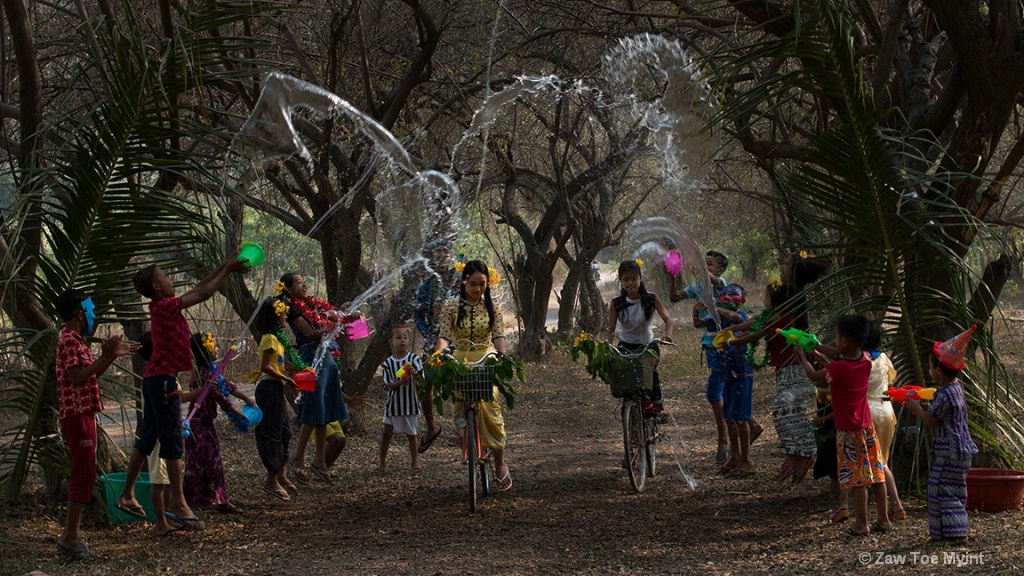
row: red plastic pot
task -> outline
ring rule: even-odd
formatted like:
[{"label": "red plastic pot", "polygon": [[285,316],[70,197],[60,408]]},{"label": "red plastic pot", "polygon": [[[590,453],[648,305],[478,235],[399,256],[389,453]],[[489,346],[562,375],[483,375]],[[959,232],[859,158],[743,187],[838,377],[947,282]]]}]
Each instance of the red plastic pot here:
[{"label": "red plastic pot", "polygon": [[311,370],[304,370],[294,374],[293,379],[296,384],[297,390],[301,392],[313,392],[316,388],[316,378],[315,373]]},{"label": "red plastic pot", "polygon": [[967,475],[967,487],[968,495],[966,509],[971,511],[996,512],[1019,510],[1024,499],[1024,471],[988,468],[970,468]]}]

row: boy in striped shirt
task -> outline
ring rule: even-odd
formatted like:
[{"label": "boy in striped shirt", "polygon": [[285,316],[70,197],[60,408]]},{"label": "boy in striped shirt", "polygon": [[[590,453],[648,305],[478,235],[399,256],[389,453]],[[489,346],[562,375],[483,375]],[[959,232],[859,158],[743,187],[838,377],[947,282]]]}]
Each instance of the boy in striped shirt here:
[{"label": "boy in striped shirt", "polygon": [[417,440],[417,419],[420,413],[420,404],[417,395],[417,387],[413,375],[422,372],[422,361],[418,356],[410,351],[410,335],[407,326],[403,324],[397,324],[392,329],[389,338],[391,354],[382,364],[383,380],[387,395],[383,421],[383,430],[378,471],[382,474],[386,472],[386,457],[394,432],[407,435],[411,457],[411,465],[414,472],[419,472]]}]

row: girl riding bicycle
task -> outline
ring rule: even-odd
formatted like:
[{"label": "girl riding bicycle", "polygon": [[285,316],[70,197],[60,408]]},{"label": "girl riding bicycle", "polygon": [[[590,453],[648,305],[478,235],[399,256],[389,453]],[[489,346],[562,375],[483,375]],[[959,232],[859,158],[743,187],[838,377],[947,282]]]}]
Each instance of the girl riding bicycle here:
[{"label": "girl riding bicycle", "polygon": [[[501,280],[498,274],[479,259],[466,262],[460,271],[461,277],[458,297],[445,303],[438,317],[439,331],[436,347],[438,351],[453,347],[453,356],[459,360],[475,362],[491,351],[506,353],[503,317],[501,312],[492,299],[491,288]],[[477,406],[480,411],[482,445],[493,451],[495,470],[499,489],[508,490],[513,485],[509,469],[504,460],[506,434],[496,386],[491,402],[478,402]],[[457,420],[463,411],[461,403],[456,403],[454,413]],[[475,346],[475,342],[487,342],[491,344]]]},{"label": "girl riding bicycle", "polygon": [[[655,310],[664,322],[665,327],[662,339],[666,342],[672,342],[673,322],[661,300],[656,294],[647,291],[641,279],[641,260],[626,260],[619,265],[618,274],[622,293],[611,301],[609,308],[609,324],[606,332],[610,341],[618,331],[620,349],[633,352],[643,349],[653,338],[653,319]],[[644,412],[662,412],[663,397],[658,373],[656,367],[653,374],[653,384],[649,402],[644,402]],[[659,354],[657,345],[651,347]]]}]

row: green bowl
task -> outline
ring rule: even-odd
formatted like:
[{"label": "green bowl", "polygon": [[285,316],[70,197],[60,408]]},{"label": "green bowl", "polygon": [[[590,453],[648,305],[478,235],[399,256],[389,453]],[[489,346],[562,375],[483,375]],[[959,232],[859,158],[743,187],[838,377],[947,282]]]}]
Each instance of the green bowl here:
[{"label": "green bowl", "polygon": [[262,247],[255,243],[250,242],[246,242],[241,245],[237,259],[241,261],[248,261],[247,263],[249,267],[257,267],[264,263],[266,254]]}]

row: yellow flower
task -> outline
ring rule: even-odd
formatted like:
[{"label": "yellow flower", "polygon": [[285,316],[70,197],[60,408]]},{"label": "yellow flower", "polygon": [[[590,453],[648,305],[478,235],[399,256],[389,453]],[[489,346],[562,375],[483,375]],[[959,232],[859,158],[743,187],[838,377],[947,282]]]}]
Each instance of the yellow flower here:
[{"label": "yellow flower", "polygon": [[803,259],[808,259],[810,256],[808,252],[803,250],[802,249],[799,253],[800,258]]},{"label": "yellow flower", "polygon": [[775,277],[770,280],[769,284],[769,288],[774,291],[774,290],[778,290],[781,286],[782,285],[781,280],[777,277]]},{"label": "yellow flower", "polygon": [[591,339],[590,335],[584,331],[581,332],[576,338],[574,342],[574,346],[578,347],[582,344],[586,342]]},{"label": "yellow flower", "polygon": [[285,289],[286,288],[284,282],[280,280],[278,280],[275,284],[274,290],[275,294],[281,294]]},{"label": "yellow flower", "polygon": [[276,300],[273,305],[275,315],[287,314],[290,308],[287,304],[280,300]]},{"label": "yellow flower", "polygon": [[453,266],[454,269],[457,274],[461,275],[465,267],[465,263],[463,262],[455,262]]},{"label": "yellow flower", "polygon": [[204,347],[208,350],[211,355],[215,353],[216,347],[216,343],[215,339],[211,333],[207,332],[204,336],[202,342]]},{"label": "yellow flower", "polygon": [[644,261],[640,258],[636,258],[635,261],[636,264],[642,269],[644,265]]},{"label": "yellow flower", "polygon": [[499,284],[501,280],[500,276],[496,269],[492,268],[488,268],[488,286],[493,287]]}]

